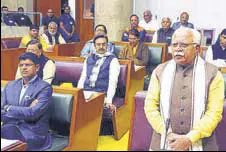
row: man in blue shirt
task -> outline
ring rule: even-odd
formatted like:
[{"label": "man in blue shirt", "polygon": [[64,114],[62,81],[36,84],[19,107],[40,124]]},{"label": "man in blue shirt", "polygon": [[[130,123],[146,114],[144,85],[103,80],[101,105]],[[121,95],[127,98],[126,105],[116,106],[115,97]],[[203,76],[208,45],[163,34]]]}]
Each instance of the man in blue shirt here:
[{"label": "man in blue shirt", "polygon": [[[90,40],[87,42],[86,43],[81,52],[81,57],[87,57],[91,55],[91,54],[96,52],[94,45],[93,39],[91,40]],[[96,26],[94,30],[95,30],[94,37],[98,35],[107,35],[107,30],[105,26],[106,25],[100,24]],[[115,45],[113,43],[109,42],[108,41],[108,45],[107,52],[109,52],[113,53],[114,51]]]},{"label": "man in blue shirt", "polygon": [[47,12],[47,15],[43,17],[42,21],[44,28],[44,30],[47,30],[48,28],[48,26],[50,22],[54,22],[58,25],[59,24],[59,20],[54,14],[54,13],[53,9],[49,8]]},{"label": "man in blue shirt", "polygon": [[73,42],[77,42],[80,41],[80,40],[77,34],[76,35],[75,26],[75,21],[70,14],[70,7],[68,6],[67,5],[64,9],[64,13],[59,19],[60,26],[59,30],[61,33],[63,37],[67,43]]},{"label": "man in blue shirt", "polygon": [[194,29],[194,25],[193,24],[188,22],[189,18],[189,16],[187,12],[183,12],[182,14],[181,12],[180,18],[180,22],[177,22],[173,24],[172,28],[175,30],[182,26]]},{"label": "man in blue shirt", "polygon": [[2,20],[4,21],[2,21],[5,25],[10,26],[17,26],[15,19],[9,14],[8,13],[8,7],[6,6],[2,6],[1,11],[2,9],[3,15]]},{"label": "man in blue shirt", "polygon": [[16,22],[18,25],[19,26],[29,26],[29,28],[32,24],[32,23],[29,17],[22,12],[24,12],[24,8],[23,7],[19,7],[18,10],[18,14],[15,15],[14,18]]}]

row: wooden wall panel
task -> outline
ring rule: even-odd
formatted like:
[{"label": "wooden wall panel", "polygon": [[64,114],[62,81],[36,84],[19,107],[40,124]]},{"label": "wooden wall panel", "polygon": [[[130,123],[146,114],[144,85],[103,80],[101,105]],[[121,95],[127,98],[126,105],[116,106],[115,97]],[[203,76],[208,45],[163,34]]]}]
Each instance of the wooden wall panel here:
[{"label": "wooden wall panel", "polygon": [[15,77],[19,61],[19,59],[18,59],[20,55],[21,54],[25,52],[25,48],[16,48],[14,49],[6,49],[1,51],[1,80],[6,80],[10,81],[15,79]]},{"label": "wooden wall panel", "polygon": [[76,30],[79,35],[80,39],[80,41],[87,41],[93,38],[94,34],[93,29],[93,19],[83,19],[83,6],[84,0],[76,0],[76,17],[77,25]]},{"label": "wooden wall panel", "polygon": [[[49,8],[53,9],[53,12],[54,10],[56,16],[59,17],[60,17],[61,13],[61,0],[34,0],[34,11],[41,12],[42,12],[42,15],[45,16],[46,16],[47,12],[47,11]],[[37,22],[39,25],[40,19],[40,17],[37,18]]]}]

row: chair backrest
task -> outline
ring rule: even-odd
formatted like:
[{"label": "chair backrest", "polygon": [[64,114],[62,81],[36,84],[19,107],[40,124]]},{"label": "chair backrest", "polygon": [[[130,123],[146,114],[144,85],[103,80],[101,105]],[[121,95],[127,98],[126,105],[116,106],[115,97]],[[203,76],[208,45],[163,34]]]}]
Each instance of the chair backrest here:
[{"label": "chair backrest", "polygon": [[[137,92],[135,97],[134,98],[133,111],[131,125],[130,131],[129,140],[128,150],[133,151],[148,151],[150,146],[153,130],[146,117],[144,110],[144,102],[146,97],[147,91],[141,91]],[[223,114],[223,118],[216,128],[216,137],[218,146],[220,151],[225,151],[226,149],[225,139],[226,135],[226,127],[225,129],[226,123],[226,100],[225,98],[224,105]]]},{"label": "chair backrest", "polygon": [[134,98],[133,109],[132,121],[130,130],[129,143],[129,151],[148,151],[150,146],[153,130],[147,119],[145,115],[144,108],[144,102],[146,95],[147,91],[138,91],[135,96]]},{"label": "chair backrest", "polygon": [[[60,82],[70,82],[74,84],[75,85],[77,85],[78,80],[79,81],[83,68],[83,61],[79,59],[75,60],[71,60],[67,57],[60,57],[56,58],[52,57],[50,58],[55,60],[56,69],[55,76],[55,77],[53,81],[57,84]],[[120,64],[120,73],[118,81],[118,87],[122,89],[123,88],[125,88],[127,79],[127,66],[122,64],[121,66]]]},{"label": "chair backrest", "polygon": [[50,121],[50,129],[57,133],[58,134],[66,136],[69,136],[70,130],[71,119],[73,103],[74,99],[72,94],[65,94],[57,93],[53,93],[52,98],[52,102],[50,108],[50,116],[51,114]]},{"label": "chair backrest", "polygon": [[114,53],[118,59],[120,52],[127,43],[128,45],[128,42],[125,42],[118,41],[114,42],[115,46]]},{"label": "chair backrest", "polygon": [[83,62],[66,61],[55,61],[56,68],[55,79],[56,79],[60,81],[67,82],[78,82],[82,72],[83,68]]},{"label": "chair backrest", "polygon": [[20,42],[21,42],[21,38],[14,38],[10,39],[3,39],[1,40],[2,42],[3,49],[15,48],[19,48]]},{"label": "chair backrest", "polygon": [[126,65],[120,65],[120,72],[118,80],[118,82],[114,98],[113,102],[116,106],[118,108],[124,104],[125,102],[126,91],[127,77],[128,66]]},{"label": "chair backrest", "polygon": [[154,30],[146,30],[145,38],[145,42],[152,42],[153,36],[155,32]]},{"label": "chair backrest", "polygon": [[160,64],[166,61],[167,51],[167,44],[151,43],[145,43],[148,45],[149,51],[149,65],[151,68],[150,67],[151,71],[151,72]]}]

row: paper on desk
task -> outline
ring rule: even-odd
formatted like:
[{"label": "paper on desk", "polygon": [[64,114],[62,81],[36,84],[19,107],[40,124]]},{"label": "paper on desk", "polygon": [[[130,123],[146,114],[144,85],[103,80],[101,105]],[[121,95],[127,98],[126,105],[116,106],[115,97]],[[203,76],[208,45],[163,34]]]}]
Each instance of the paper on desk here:
[{"label": "paper on desk", "polygon": [[20,141],[18,140],[10,140],[1,138],[1,150],[8,146],[10,146],[15,144]]},{"label": "paper on desk", "polygon": [[94,93],[96,92],[93,91],[82,91],[84,92],[84,96],[85,100],[89,100],[93,94]]},{"label": "paper on desk", "polygon": [[136,70],[141,67],[143,66],[140,66],[134,65],[135,70]]}]

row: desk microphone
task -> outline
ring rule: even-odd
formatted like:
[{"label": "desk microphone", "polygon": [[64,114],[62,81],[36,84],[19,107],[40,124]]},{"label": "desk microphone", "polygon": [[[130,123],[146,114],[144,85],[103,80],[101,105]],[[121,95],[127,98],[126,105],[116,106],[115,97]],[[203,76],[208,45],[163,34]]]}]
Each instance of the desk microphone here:
[{"label": "desk microphone", "polygon": [[166,121],[165,132],[165,136],[164,141],[163,150],[166,150],[166,142],[167,134],[170,124],[170,118],[167,118]]}]

